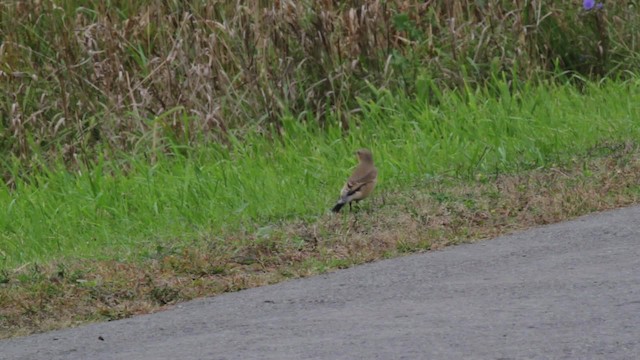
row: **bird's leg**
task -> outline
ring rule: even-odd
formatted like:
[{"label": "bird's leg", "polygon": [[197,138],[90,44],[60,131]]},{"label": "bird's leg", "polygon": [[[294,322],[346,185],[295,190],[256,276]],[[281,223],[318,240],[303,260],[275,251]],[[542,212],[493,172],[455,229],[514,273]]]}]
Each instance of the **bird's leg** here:
[{"label": "bird's leg", "polygon": [[349,204],[350,212],[352,211],[352,203],[350,200]]}]

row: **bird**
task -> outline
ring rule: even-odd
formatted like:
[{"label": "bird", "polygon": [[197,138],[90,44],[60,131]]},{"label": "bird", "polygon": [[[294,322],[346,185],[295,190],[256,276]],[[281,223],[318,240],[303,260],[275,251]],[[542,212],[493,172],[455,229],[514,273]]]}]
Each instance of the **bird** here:
[{"label": "bird", "polygon": [[374,165],[372,152],[369,150],[364,148],[356,151],[356,155],[359,161],[358,165],[342,189],[341,192],[340,198],[331,210],[337,214],[347,202],[351,210],[351,202],[356,201],[357,202],[369,196],[375,187],[376,184],[378,171]]}]

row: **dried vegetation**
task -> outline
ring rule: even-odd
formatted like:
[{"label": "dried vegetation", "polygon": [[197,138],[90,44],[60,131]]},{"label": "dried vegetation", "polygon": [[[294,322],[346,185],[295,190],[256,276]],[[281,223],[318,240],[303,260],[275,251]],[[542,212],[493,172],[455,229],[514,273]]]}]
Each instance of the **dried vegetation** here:
[{"label": "dried vegetation", "polygon": [[606,3],[602,10],[586,12],[574,1],[490,0],[474,1],[450,0],[248,1],[61,1],[0,1],[0,84],[2,96],[0,100],[0,151],[14,155],[34,167],[44,158],[61,157],[69,164],[94,158],[96,144],[130,152],[152,153],[171,144],[191,145],[205,141],[224,142],[230,132],[253,125],[264,128],[279,127],[282,114],[293,113],[299,121],[326,122],[331,113],[348,128],[347,118],[359,110],[355,98],[369,98],[373,87],[413,91],[417,73],[429,77],[438,88],[485,82],[495,76],[530,80],[563,74],[591,76],[620,75],[639,66],[638,48],[639,20],[634,2]]}]

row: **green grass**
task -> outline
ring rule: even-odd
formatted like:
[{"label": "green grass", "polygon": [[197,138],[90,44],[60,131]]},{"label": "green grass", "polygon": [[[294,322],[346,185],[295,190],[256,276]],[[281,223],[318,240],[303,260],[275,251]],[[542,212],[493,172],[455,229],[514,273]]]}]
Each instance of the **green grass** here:
[{"label": "green grass", "polygon": [[492,88],[440,94],[425,80],[418,79],[418,95],[414,98],[378,90],[377,99],[361,103],[362,112],[351,118],[349,132],[342,131],[338,120],[329,119],[326,129],[319,129],[314,121],[304,122],[308,114],[296,114],[282,119],[281,136],[249,131],[225,144],[211,144],[188,148],[177,145],[163,152],[150,150],[128,155],[100,149],[99,161],[70,172],[62,165],[44,166],[28,175],[21,176],[22,169],[16,161],[7,160],[3,165],[17,179],[14,190],[2,185],[0,192],[0,268],[15,268],[27,263],[45,262],[66,257],[132,259],[143,256],[170,241],[178,246],[202,239],[214,240],[231,231],[267,231],[270,223],[297,218],[313,219],[327,212],[355,160],[353,150],[365,146],[372,149],[381,174],[377,194],[438,176],[482,177],[561,163],[600,144],[640,139],[640,79],[589,84],[581,90],[569,85],[525,85],[511,92],[505,82],[498,81]]}]

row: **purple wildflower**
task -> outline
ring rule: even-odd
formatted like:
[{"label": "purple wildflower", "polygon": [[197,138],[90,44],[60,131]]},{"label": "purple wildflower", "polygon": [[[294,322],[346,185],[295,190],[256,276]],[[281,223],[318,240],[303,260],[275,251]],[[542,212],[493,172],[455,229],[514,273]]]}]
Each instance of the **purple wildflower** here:
[{"label": "purple wildflower", "polygon": [[586,10],[590,10],[594,8],[595,6],[595,0],[583,0],[583,8]]},{"label": "purple wildflower", "polygon": [[583,0],[583,9],[587,11],[595,9],[602,9],[603,7],[603,3],[600,2],[596,3],[595,0]]}]

